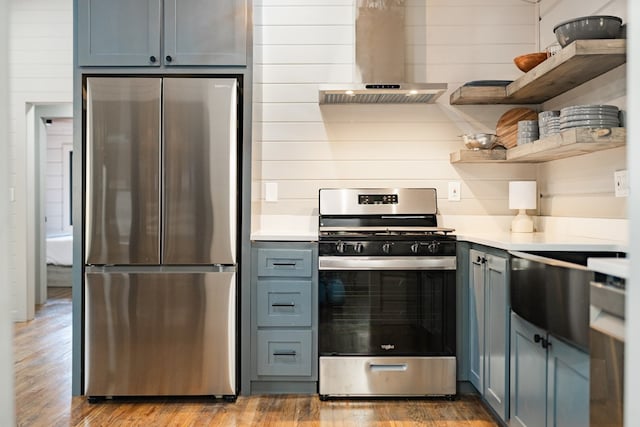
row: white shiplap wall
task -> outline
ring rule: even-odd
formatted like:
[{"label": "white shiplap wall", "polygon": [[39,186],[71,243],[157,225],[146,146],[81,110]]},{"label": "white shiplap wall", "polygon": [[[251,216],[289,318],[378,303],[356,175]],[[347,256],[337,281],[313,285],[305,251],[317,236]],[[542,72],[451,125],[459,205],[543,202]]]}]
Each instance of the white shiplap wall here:
[{"label": "white shiplap wall", "polygon": [[[622,147],[587,155],[545,163],[538,165],[539,189],[543,195],[540,206],[540,213],[546,216],[590,217],[607,218],[627,218],[627,198],[615,197],[614,186],[614,172],[626,168],[626,148]],[[540,8],[540,45],[544,47],[556,41],[553,29],[558,23],[577,17],[598,14],[620,16],[626,23],[627,11],[627,0],[542,0]],[[626,111],[626,64],[615,69],[601,76],[551,100],[543,105],[544,110],[557,109],[572,105],[599,104],[612,104]]]},{"label": "white shiplap wall", "polygon": [[[315,215],[317,188],[332,186],[435,186],[439,191],[442,214],[511,214],[507,207],[507,182],[511,179],[538,178],[545,196],[539,211],[545,215],[625,218],[626,200],[613,197],[613,170],[624,167],[624,148],[540,165],[449,165],[448,153],[462,146],[457,135],[467,130],[490,130],[507,106],[448,106],[448,94],[442,96],[435,106],[326,106],[321,109],[317,104],[318,84],[349,81],[354,74],[353,0],[255,0],[255,44],[253,214]],[[28,148],[26,142],[26,104],[72,102],[72,2],[68,0],[12,0],[9,18],[10,110],[10,186],[15,189],[15,201],[10,204],[9,271],[15,320],[28,318],[27,294],[33,287],[27,241],[30,210]],[[626,17],[626,0],[542,0],[539,38],[535,6],[516,0],[427,0],[424,21],[428,26],[415,32],[426,34],[423,60],[417,52],[412,60],[425,64],[423,72],[429,81],[449,83],[450,91],[467,80],[517,78],[521,73],[511,64],[514,55],[534,51],[553,40],[549,27],[573,16],[594,13],[608,13]],[[546,103],[545,110],[572,103],[607,102],[622,106],[625,99],[625,66],[593,82]],[[462,181],[462,202],[446,202],[447,181]],[[279,186],[279,202],[263,201],[263,182],[276,182]]]},{"label": "white shiplap wall", "polygon": [[[47,235],[52,235],[70,232],[68,205],[68,198],[69,184],[65,185],[66,180],[68,183],[69,175],[65,173],[65,168],[70,164],[64,158],[69,153],[65,149],[71,149],[73,142],[73,126],[72,119],[53,119],[51,126],[46,126],[46,132],[47,138],[46,145],[47,149],[46,158],[46,179],[45,183],[46,189],[46,231]],[[66,216],[64,211],[66,208],[67,211]],[[66,190],[67,196],[64,195]]]},{"label": "white shiplap wall", "polygon": [[34,231],[32,224],[34,212],[33,201],[35,197],[33,193],[34,171],[32,148],[26,142],[26,111],[29,104],[72,103],[72,64],[73,50],[72,35],[73,31],[72,0],[10,0],[9,23],[10,42],[9,49],[9,83],[10,113],[9,131],[10,151],[10,186],[15,189],[15,199],[10,208],[10,221],[12,233],[9,237],[10,249],[8,266],[11,277],[10,281],[15,307],[14,320],[25,320],[33,316],[34,308],[28,302],[34,289],[34,257],[28,244],[29,237]]},{"label": "white shiplap wall", "polygon": [[[324,187],[419,186],[438,188],[439,209],[442,214],[509,214],[507,199],[508,181],[512,179],[535,179],[536,168],[531,165],[450,165],[449,153],[463,147],[459,135],[463,132],[495,129],[496,120],[509,106],[476,106],[454,107],[448,105],[449,92],[432,105],[317,105],[318,85],[330,83],[348,83],[356,73],[354,65],[354,0],[313,1],[291,0],[256,0],[255,5],[255,38],[253,204],[253,215],[317,215],[317,189]],[[465,81],[481,79],[513,79],[521,75],[511,60],[519,54],[536,50],[537,24],[534,6],[515,0],[429,0],[420,14],[410,14],[412,52],[409,56],[412,72],[418,80],[449,83],[450,92]],[[461,202],[446,201],[448,181],[462,182]],[[268,181],[278,184],[278,202],[264,201],[263,188]],[[415,7],[425,2],[408,1],[408,5]]]}]

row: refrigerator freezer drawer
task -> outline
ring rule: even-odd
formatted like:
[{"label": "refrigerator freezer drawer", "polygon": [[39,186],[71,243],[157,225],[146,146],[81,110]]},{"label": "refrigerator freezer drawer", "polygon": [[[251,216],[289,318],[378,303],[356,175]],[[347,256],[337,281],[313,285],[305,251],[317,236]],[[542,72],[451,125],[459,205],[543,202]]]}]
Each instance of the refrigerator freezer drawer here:
[{"label": "refrigerator freezer drawer", "polygon": [[85,395],[91,396],[235,395],[236,390],[236,272],[196,273],[110,273],[87,273],[85,279]]}]

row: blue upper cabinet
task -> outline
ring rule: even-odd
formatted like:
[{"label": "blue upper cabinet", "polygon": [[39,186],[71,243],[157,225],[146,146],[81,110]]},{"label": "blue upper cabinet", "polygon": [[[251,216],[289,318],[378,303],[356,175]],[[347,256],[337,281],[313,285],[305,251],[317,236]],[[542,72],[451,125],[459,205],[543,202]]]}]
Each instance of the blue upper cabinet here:
[{"label": "blue upper cabinet", "polygon": [[78,63],[82,66],[159,66],[161,50],[161,0],[78,0],[77,32],[77,41]]},{"label": "blue upper cabinet", "polygon": [[78,65],[83,66],[141,66],[145,67],[178,66],[246,66],[247,23],[248,19],[247,0],[218,0],[214,1],[198,0],[78,0],[77,35]]},{"label": "blue upper cabinet", "polygon": [[246,0],[165,0],[164,7],[164,57],[165,65],[202,65],[239,66],[246,65],[246,43],[247,9]]}]

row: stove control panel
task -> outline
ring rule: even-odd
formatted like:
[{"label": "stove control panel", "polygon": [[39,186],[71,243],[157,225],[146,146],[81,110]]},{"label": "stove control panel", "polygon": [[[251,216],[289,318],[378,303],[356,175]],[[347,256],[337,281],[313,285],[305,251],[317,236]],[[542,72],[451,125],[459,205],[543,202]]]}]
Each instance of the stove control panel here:
[{"label": "stove control panel", "polygon": [[456,256],[456,243],[455,238],[440,239],[410,240],[361,240],[355,239],[344,238],[340,239],[324,239],[319,242],[319,247],[320,255],[329,256]]},{"label": "stove control panel", "polygon": [[398,204],[398,194],[359,194],[358,197],[358,204],[362,205],[377,204],[385,204],[383,205],[392,204]]}]

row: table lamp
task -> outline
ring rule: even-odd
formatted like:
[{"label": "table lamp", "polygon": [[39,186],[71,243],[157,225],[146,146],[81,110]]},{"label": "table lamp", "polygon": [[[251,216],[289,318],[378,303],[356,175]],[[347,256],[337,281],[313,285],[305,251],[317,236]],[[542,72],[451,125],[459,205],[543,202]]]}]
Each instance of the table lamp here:
[{"label": "table lamp", "polygon": [[511,232],[534,232],[533,219],[526,214],[526,209],[536,209],[537,203],[536,181],[509,181],[509,209],[518,209],[519,211],[512,221],[511,228]]}]

